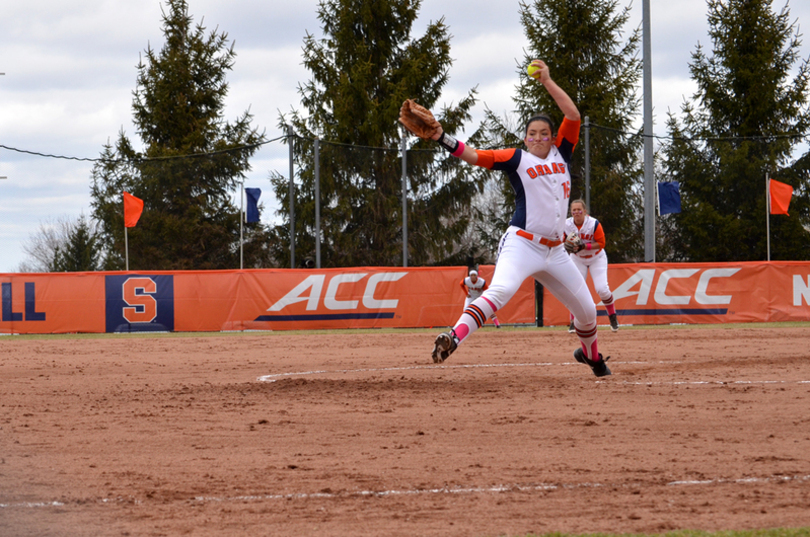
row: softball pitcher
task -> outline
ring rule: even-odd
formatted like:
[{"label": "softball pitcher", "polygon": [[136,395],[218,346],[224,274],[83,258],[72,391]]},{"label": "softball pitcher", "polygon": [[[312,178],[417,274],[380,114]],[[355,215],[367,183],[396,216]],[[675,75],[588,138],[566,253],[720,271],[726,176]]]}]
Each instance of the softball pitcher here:
[{"label": "softball pitcher", "polygon": [[[468,276],[461,280],[460,285],[466,295],[464,308],[466,309],[475,299],[479,298],[488,287],[486,280],[479,276],[477,271],[473,269],[469,271]],[[500,324],[494,312],[491,318],[496,328],[500,328]]]},{"label": "softball pitcher", "polygon": [[[565,237],[578,236],[580,241],[570,254],[584,279],[590,274],[596,291],[607,311],[612,332],[618,331],[619,327],[612,293],[609,287],[607,278],[608,260],[604,249],[606,241],[604,231],[600,222],[589,215],[584,200],[578,199],[571,202],[570,211],[572,216],[567,219],[565,225]],[[570,319],[569,332],[575,332],[573,314]]]},{"label": "softball pitcher", "polygon": [[570,160],[579,135],[580,113],[571,98],[551,79],[548,66],[540,60],[534,60],[531,65],[538,69],[532,74],[544,87],[565,117],[555,136],[553,122],[548,116],[540,115],[530,118],[526,124],[524,142],[526,149],[476,150],[446,134],[431,112],[410,100],[405,101],[400,112],[400,122],[420,137],[435,140],[452,154],[470,164],[505,172],[515,192],[516,207],[506,233],[501,237],[494,274],[488,288],[466,308],[452,329],[436,336],[432,356],[434,363],[442,363],[495,312],[506,305],[526,278],[532,277],[552,293],[575,317],[575,327],[582,346],[574,351],[574,359],[590,367],[595,375],[600,377],[611,374],[597,345],[597,323],[596,308],[585,281],[562,245],[571,187]]}]

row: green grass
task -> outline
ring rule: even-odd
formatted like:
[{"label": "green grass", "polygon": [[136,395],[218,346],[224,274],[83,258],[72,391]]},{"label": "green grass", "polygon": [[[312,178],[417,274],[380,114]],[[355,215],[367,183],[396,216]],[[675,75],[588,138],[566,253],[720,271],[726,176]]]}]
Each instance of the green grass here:
[{"label": "green grass", "polygon": [[806,537],[810,536],[810,528],[780,528],[780,529],[729,531],[710,532],[694,530],[682,530],[656,534],[623,534],[605,533],[583,534],[552,533],[548,534],[529,534],[519,537],[633,537],[637,536],[650,537]]},{"label": "green grass", "polygon": [[754,328],[790,328],[797,327],[810,328],[810,322],[789,321],[791,322],[762,322],[740,323],[722,323],[700,324],[672,324],[650,325],[620,325],[620,330],[627,329],[659,329],[663,328],[670,329],[716,329],[720,328],[725,329],[729,328],[733,329]]}]

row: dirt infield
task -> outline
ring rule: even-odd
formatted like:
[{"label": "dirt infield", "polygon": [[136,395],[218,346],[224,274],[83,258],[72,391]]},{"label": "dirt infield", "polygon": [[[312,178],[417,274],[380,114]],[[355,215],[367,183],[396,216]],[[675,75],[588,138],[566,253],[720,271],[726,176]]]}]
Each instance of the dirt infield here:
[{"label": "dirt infield", "polygon": [[483,329],[474,335],[441,367],[428,362],[435,331],[347,331],[313,334],[245,334],[187,337],[0,338],[0,536],[96,535],[485,536],[553,532],[661,532],[674,529],[743,529],[810,526],[810,327],[754,327],[746,328],[659,328],[600,331],[601,351],[612,355],[613,376],[598,380],[571,356],[577,340],[563,329]]}]

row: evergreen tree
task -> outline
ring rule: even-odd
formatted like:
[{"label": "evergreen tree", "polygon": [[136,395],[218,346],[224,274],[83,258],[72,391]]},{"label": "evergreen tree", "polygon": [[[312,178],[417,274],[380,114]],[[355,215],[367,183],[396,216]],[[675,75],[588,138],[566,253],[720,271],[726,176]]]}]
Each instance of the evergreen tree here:
[{"label": "evergreen tree", "polygon": [[[239,208],[232,203],[232,198],[250,167],[248,160],[265,137],[250,125],[252,117],[247,111],[230,124],[223,119],[224,100],[228,89],[226,74],[233,68],[235,52],[225,33],[207,32],[201,24],[194,26],[185,0],[167,0],[168,12],[163,14],[164,47],[159,52],[148,47],[139,66],[133,104],[134,122],[144,145],[144,151],[138,153],[122,131],[115,145],[107,143],[102,152],[102,160],[93,168],[91,193],[94,217],[103,224],[102,234],[110,252],[104,264],[107,269],[122,269],[124,256],[124,235],[122,194],[125,190],[144,201],[144,212],[137,226],[129,230],[130,267],[155,270],[239,268]],[[246,249],[246,265],[255,266],[262,264],[261,256],[267,254],[260,249]],[[264,242],[262,228],[250,227],[251,233]]]},{"label": "evergreen tree", "polygon": [[801,61],[795,76],[790,79],[790,73],[799,59],[799,36],[786,6],[777,14],[771,9],[771,0],[709,0],[708,6],[713,55],[708,57],[700,45],[693,53],[690,71],[699,88],[691,100],[682,106],[682,122],[670,114],[667,127],[674,140],[663,150],[665,174],[681,182],[682,212],[673,216],[672,259],[693,261],[759,261],[767,259],[766,208],[766,175],[793,185],[796,192],[789,216],[771,216],[771,259],[810,259],[810,240],[808,206],[808,156],[793,164],[789,158],[802,138],[785,135],[803,135],[808,129],[808,60]]},{"label": "evergreen tree", "polygon": [[28,257],[17,267],[16,272],[43,272],[88,271],[100,270],[104,249],[98,230],[98,223],[81,214],[76,220],[66,216],[58,217],[41,223],[39,229],[30,235],[29,240],[22,246]]},{"label": "evergreen tree", "polygon": [[[637,57],[640,35],[637,29],[624,41],[619,38],[629,19],[629,7],[617,11],[617,2],[613,0],[536,0],[520,4],[520,17],[528,43],[521,64],[516,67],[519,81],[514,99],[516,108],[514,117],[501,118],[488,111],[485,119],[490,145],[522,147],[526,120],[538,113],[548,113],[558,126],[563,118],[546,91],[527,75],[526,66],[534,59],[541,59],[548,64],[553,78],[574,100],[583,119],[579,142],[571,165],[572,186],[571,199],[586,198],[584,145],[585,141],[584,117],[588,116],[592,126],[590,132],[590,213],[602,223],[608,237],[606,250],[613,262],[635,261],[643,256],[643,235],[639,234],[642,211],[640,188],[642,173],[639,152],[642,141],[640,137],[628,135],[639,112],[639,99],[636,88],[641,75],[641,65]],[[503,181],[504,211],[513,210],[513,194],[508,184]]]},{"label": "evergreen tree", "polygon": [[[315,257],[315,197],[313,139],[320,137],[320,195],[323,266],[386,266],[402,264],[402,202],[400,141],[403,134],[396,119],[402,102],[409,97],[432,110],[447,80],[451,60],[448,28],[442,20],[429,24],[422,38],[409,38],[420,4],[420,0],[322,0],[317,11],[325,38],[319,39],[308,33],[304,39],[303,64],[312,72],[312,79],[298,88],[306,114],[295,111],[280,118],[281,128],[291,123],[296,133],[294,152],[297,172],[294,217],[296,260]],[[456,263],[463,255],[457,242],[470,222],[464,210],[478,187],[463,174],[457,160],[438,150],[435,143],[409,140],[407,193],[409,264]],[[289,177],[271,176],[284,224],[272,229],[274,255],[289,267],[290,257]],[[470,118],[469,110],[475,102],[473,90],[456,105],[435,113],[450,134]]]},{"label": "evergreen tree", "polygon": [[55,246],[54,255],[50,268],[50,272],[66,272],[95,271],[100,269],[102,249],[99,237],[94,231],[83,214],[79,219],[71,225],[64,244]]}]

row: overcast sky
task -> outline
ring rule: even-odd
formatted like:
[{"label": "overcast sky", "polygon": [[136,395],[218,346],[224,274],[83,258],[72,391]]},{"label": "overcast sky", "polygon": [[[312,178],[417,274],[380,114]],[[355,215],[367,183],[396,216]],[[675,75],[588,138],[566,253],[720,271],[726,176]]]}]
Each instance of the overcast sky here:
[{"label": "overcast sky", "polygon": [[[114,141],[122,129],[138,149],[141,143],[132,125],[132,98],[140,53],[149,45],[159,50],[163,44],[160,0],[29,0],[0,3],[0,85],[0,145],[41,153],[82,158],[97,158],[108,139]],[[269,0],[188,0],[190,14],[211,29],[217,27],[234,41],[237,58],[228,79],[230,85],[225,118],[230,122],[248,108],[254,114],[254,125],[264,129],[269,139],[283,135],[277,127],[279,113],[301,108],[297,86],[310,78],[302,64],[301,53],[305,32],[323,36],[316,16],[317,0]],[[514,71],[527,43],[518,17],[518,0],[480,0],[423,0],[412,36],[421,36],[427,23],[443,17],[450,29],[453,63],[448,86],[443,91],[442,105],[456,102],[476,85],[480,101],[473,113],[479,121],[485,106],[500,114],[512,109],[511,98],[518,80]],[[0,148],[0,193],[0,272],[14,272],[27,257],[22,247],[42,225],[64,216],[73,219],[91,213],[89,192],[92,163],[25,155]],[[663,135],[666,110],[679,111],[681,102],[695,91],[688,72],[689,57],[699,42],[711,53],[707,32],[705,0],[651,1],[651,25],[654,133]],[[287,146],[276,143],[265,145],[253,157],[245,186],[261,188],[265,222],[274,221],[275,201],[267,178],[273,169],[288,176]],[[790,4],[791,18],[799,21],[800,29],[810,25],[810,2],[793,0]],[[642,25],[641,0],[634,0],[629,30]],[[801,51],[803,59],[810,56],[810,45],[805,38]],[[781,9],[787,0],[774,0],[775,9]],[[631,0],[618,0],[622,7]]]}]

